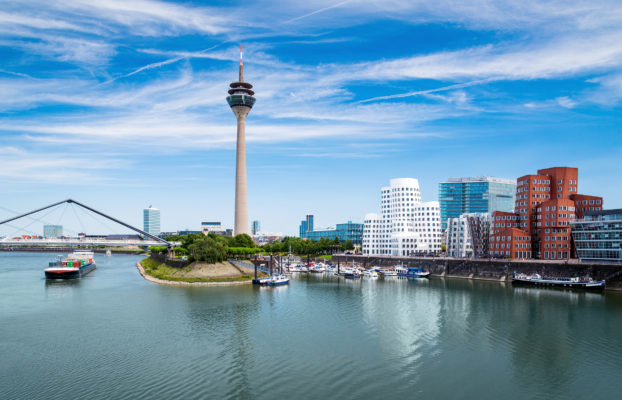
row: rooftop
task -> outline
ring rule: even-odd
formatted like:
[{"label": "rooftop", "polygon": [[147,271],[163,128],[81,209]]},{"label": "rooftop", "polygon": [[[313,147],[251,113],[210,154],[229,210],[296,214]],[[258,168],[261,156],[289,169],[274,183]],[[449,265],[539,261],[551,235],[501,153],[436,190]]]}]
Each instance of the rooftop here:
[{"label": "rooftop", "polygon": [[498,183],[511,184],[515,185],[516,181],[514,180],[501,178],[491,177],[463,177],[461,178],[448,178],[446,183],[460,183],[483,182],[493,182]]}]

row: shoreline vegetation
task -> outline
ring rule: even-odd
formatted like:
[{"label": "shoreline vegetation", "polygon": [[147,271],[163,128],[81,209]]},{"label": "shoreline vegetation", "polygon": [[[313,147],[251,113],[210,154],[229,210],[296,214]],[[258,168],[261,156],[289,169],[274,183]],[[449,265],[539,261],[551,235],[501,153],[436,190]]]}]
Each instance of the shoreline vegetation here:
[{"label": "shoreline vegetation", "polygon": [[253,279],[251,270],[245,270],[227,261],[215,263],[197,262],[193,262],[182,268],[175,268],[167,265],[150,257],[148,257],[137,263],[138,270],[145,279],[155,283],[168,285],[187,286],[214,286],[251,284]]}]

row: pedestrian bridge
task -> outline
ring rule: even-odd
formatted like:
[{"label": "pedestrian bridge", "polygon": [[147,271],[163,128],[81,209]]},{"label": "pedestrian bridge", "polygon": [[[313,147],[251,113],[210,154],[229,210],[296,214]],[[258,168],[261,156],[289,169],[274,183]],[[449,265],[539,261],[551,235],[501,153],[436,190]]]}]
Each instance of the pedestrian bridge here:
[{"label": "pedestrian bridge", "polygon": [[[68,238],[64,239],[48,238],[25,239],[21,238],[5,238],[0,240],[0,247],[9,246],[55,247],[59,247],[76,246],[81,247],[96,246],[119,247],[136,247],[159,246],[167,246],[165,243],[153,240],[145,240],[129,239],[125,240],[93,239]],[[168,242],[174,247],[180,246],[181,242]]]},{"label": "pedestrian bridge", "polygon": [[28,217],[36,221],[45,222],[29,216],[45,210],[64,204],[76,205],[92,213],[96,214],[125,227],[139,234],[143,239],[114,239],[82,237],[64,238],[29,238],[27,234],[26,237],[8,237],[0,239],[0,247],[60,247],[75,246],[82,247],[95,246],[118,247],[136,247],[159,246],[165,246],[171,249],[182,244],[179,242],[170,242],[142,230],[122,221],[77,201],[72,199],[67,199],[46,206],[5,220],[0,222],[0,226],[16,220]]}]

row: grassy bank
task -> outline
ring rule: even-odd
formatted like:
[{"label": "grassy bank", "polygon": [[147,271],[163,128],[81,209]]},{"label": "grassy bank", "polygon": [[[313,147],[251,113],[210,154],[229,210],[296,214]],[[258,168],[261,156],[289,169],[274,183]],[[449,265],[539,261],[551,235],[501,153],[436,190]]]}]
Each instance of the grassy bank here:
[{"label": "grassy bank", "polygon": [[184,275],[193,273],[193,269],[191,265],[183,268],[176,268],[169,266],[151,258],[144,258],[141,262],[146,274],[158,279],[177,282],[228,282],[245,281],[253,279],[250,275],[242,275],[235,277],[222,277],[218,278],[200,277],[189,277]]}]

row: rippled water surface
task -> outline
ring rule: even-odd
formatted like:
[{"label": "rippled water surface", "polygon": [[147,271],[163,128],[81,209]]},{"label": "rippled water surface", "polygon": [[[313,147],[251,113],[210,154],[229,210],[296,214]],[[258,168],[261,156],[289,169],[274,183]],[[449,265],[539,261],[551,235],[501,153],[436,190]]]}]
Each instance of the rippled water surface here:
[{"label": "rippled water surface", "polygon": [[622,369],[622,294],[573,292],[547,289],[515,288],[492,282],[435,279],[415,281],[396,279],[371,281],[304,275],[294,278],[288,287],[177,288],[155,285],[142,279],[134,266],[139,257],[97,255],[98,269],[80,281],[46,282],[42,275],[50,254],[0,253],[0,399],[201,399],[205,398],[312,399],[486,399],[619,398]]}]

